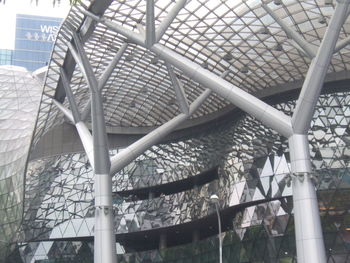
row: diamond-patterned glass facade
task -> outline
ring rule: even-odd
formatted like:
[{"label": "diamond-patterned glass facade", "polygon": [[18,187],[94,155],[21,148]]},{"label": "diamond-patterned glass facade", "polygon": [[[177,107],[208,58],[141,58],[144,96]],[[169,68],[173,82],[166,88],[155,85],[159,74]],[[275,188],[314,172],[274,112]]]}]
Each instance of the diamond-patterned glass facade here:
[{"label": "diamond-patterned glass facade", "polygon": [[[289,153],[285,138],[262,125],[250,116],[241,113],[241,117],[229,118],[213,128],[209,128],[193,137],[154,146],[113,177],[114,186],[115,230],[117,236],[148,230],[164,229],[170,226],[177,226],[207,217],[216,212],[207,197],[218,192],[221,201],[220,205],[222,209],[237,208],[224,230],[224,262],[296,262],[295,249],[292,194],[290,179]],[[18,251],[26,263],[35,260],[65,260],[72,262],[82,259],[92,263],[93,247],[92,241],[82,241],[82,239],[92,237],[94,220],[92,171],[84,154],[76,153],[32,161],[29,163],[26,183],[23,230],[23,242]],[[350,92],[338,92],[322,95],[319,101],[309,134],[310,148],[317,184],[320,208],[329,262],[345,262],[349,254],[348,235],[348,194],[350,186],[349,164],[350,112]],[[158,250],[131,253],[132,250],[119,239],[118,249],[120,262],[196,262],[217,262],[217,238],[211,237],[195,243]],[[190,190],[143,200],[138,200],[118,195],[119,191],[162,185],[194,176],[213,167],[218,167],[219,178]],[[295,102],[289,101],[274,105],[288,114],[293,110]],[[76,241],[52,241],[70,238]]]}]

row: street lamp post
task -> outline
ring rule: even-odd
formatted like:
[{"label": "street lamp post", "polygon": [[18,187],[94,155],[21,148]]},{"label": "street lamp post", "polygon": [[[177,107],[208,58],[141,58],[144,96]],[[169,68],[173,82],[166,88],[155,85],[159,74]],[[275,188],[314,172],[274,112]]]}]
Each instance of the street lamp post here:
[{"label": "street lamp post", "polygon": [[215,194],[214,194],[210,196],[210,198],[211,202],[215,204],[216,212],[217,213],[219,233],[218,232],[219,244],[219,263],[222,263],[222,248],[221,227],[221,220],[219,210],[219,197]]}]

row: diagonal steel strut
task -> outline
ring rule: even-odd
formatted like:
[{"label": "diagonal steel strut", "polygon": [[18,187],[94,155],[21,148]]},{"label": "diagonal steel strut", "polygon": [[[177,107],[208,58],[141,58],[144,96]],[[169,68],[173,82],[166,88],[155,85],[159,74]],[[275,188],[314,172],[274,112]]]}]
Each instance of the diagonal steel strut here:
[{"label": "diagonal steel strut", "polygon": [[171,132],[182,123],[188,119],[204,102],[211,93],[210,89],[206,89],[194,102],[190,105],[188,114],[182,113],[157,128],[140,139],[121,151],[111,158],[111,176],[118,172],[135,159],[146,150],[158,142]]}]

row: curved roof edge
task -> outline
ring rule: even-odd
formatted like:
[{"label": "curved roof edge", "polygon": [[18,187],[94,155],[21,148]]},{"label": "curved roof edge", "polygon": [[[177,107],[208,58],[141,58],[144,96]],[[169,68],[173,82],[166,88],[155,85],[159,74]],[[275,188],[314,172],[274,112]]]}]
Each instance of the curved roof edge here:
[{"label": "curved roof edge", "polygon": [[[33,150],[30,155],[29,160],[34,160],[39,158],[83,151],[83,147],[74,126],[67,123],[63,123],[47,133],[40,139]],[[235,106],[231,105],[218,112],[196,120],[190,120],[181,125],[173,132],[164,138],[162,142],[174,140],[185,136],[189,136],[207,127],[210,128],[210,123],[221,120],[237,109]],[[115,148],[126,147],[157,127],[146,127],[148,128],[137,127],[133,128],[121,127],[120,129],[116,129],[112,132],[107,129],[109,144],[111,149]],[[350,71],[342,71],[344,72],[339,72],[328,74],[324,85],[326,88],[325,92],[330,89],[333,90],[341,90],[347,87],[350,82]],[[277,97],[275,95],[285,95],[296,94],[296,92],[301,86],[303,81],[302,80],[287,84],[283,87],[275,87],[259,95],[259,98],[270,100]]]}]

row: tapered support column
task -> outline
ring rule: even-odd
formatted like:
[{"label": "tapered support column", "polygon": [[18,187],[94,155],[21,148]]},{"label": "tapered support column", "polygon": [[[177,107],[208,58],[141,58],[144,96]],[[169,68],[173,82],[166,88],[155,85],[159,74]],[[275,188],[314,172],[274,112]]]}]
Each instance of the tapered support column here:
[{"label": "tapered support column", "polygon": [[103,110],[99,92],[92,92],[92,117],[94,152],[95,172],[95,214],[94,255],[94,263],[116,263],[116,245],[113,220],[112,191],[112,178],[109,174],[110,170],[110,161],[108,153],[107,139],[106,135]]},{"label": "tapered support column", "polygon": [[92,126],[93,135],[94,157],[95,167],[94,171],[95,175],[95,230],[94,249],[95,247],[94,260],[95,263],[116,263],[116,246],[113,221],[112,190],[112,179],[110,175],[110,160],[108,151],[107,136],[105,128],[105,122],[101,94],[97,89],[97,83],[94,79],[90,79],[90,83],[96,84],[96,86],[91,87],[91,98]]},{"label": "tapered support column", "polygon": [[[112,179],[110,175],[110,160],[108,150],[108,145],[103,108],[101,97],[101,93],[97,89],[97,81],[93,77],[90,81],[90,85],[95,84],[91,89],[91,102],[92,124],[93,137],[94,159],[95,167],[94,171],[95,177],[95,211],[94,258],[94,263],[116,263],[116,246],[114,229],[113,218],[112,193]],[[88,75],[92,76],[89,67],[88,70]]]},{"label": "tapered support column", "polygon": [[102,100],[98,82],[82,45],[79,35],[73,31],[73,37],[76,50],[72,45],[68,45],[73,56],[81,70],[91,92],[91,109],[93,148],[94,171],[95,179],[95,217],[94,240],[94,263],[116,263],[116,246],[113,219],[112,192],[112,179],[110,175],[110,163],[108,143],[105,122]]},{"label": "tapered support column", "polygon": [[110,174],[95,174],[95,212],[94,245],[94,263],[116,263],[116,244],[114,232],[113,219],[112,197],[111,186],[112,182]]},{"label": "tapered support column", "polygon": [[289,144],[291,163],[291,170],[293,175],[293,193],[295,232],[298,263],[326,263],[326,256],[320,219],[318,204],[315,187],[312,178],[312,169],[311,165],[308,140],[306,135],[309,129],[311,120],[314,114],[314,109],[320,94],[322,86],[339,34],[347,10],[349,5],[349,0],[338,1],[336,8],[316,56],[310,66],[301,91],[292,119],[293,135],[289,137]]},{"label": "tapered support column", "polygon": [[312,178],[312,174],[308,140],[306,135],[295,134],[289,138],[289,144],[291,163],[291,170],[293,175],[293,198],[294,210],[295,232],[297,252],[298,263],[326,263],[326,257],[321,224],[320,219],[318,204],[315,187]]}]

